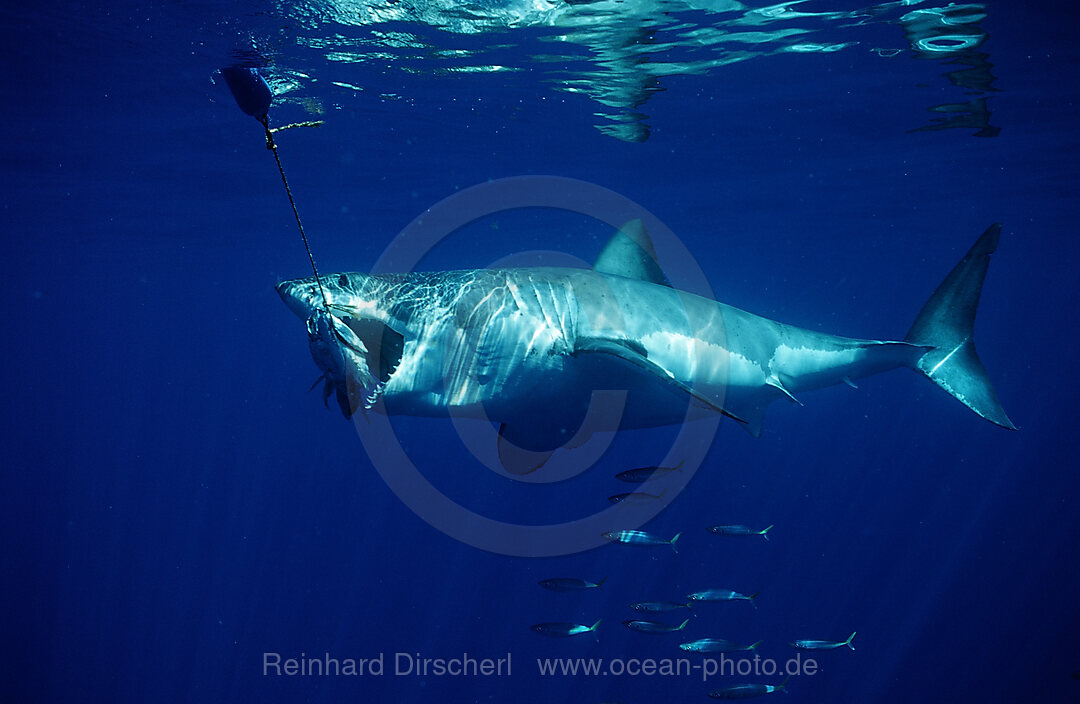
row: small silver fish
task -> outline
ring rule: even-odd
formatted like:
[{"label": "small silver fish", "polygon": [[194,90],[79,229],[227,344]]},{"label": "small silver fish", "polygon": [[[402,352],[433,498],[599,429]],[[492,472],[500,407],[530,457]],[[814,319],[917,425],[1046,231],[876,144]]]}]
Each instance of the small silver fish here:
[{"label": "small silver fish", "polygon": [[666,489],[658,495],[645,492],[632,492],[615,494],[608,497],[610,503],[644,504],[662,500]]},{"label": "small silver fish", "polygon": [[688,594],[687,599],[692,602],[747,600],[754,606],[754,600],[761,592],[756,592],[748,596],[729,589],[712,589]]},{"label": "small silver fish", "polygon": [[656,634],[677,632],[683,630],[690,620],[686,619],[678,626],[674,626],[660,622],[645,620],[627,620],[622,623],[631,630],[644,633]]},{"label": "small silver fish", "polygon": [[595,583],[576,578],[549,578],[538,581],[538,585],[546,589],[559,592],[570,592],[583,591],[599,587],[603,584],[607,577],[606,577]]},{"label": "small silver fish", "polygon": [[643,531],[635,530],[621,530],[619,531],[610,531],[602,534],[604,538],[612,542],[640,546],[647,546],[668,545],[676,552],[678,552],[675,544],[682,533],[677,533],[674,537],[669,540],[665,540],[659,537]]},{"label": "small silver fish", "polygon": [[775,526],[771,525],[761,530],[756,530],[744,525],[717,525],[709,527],[708,531],[717,535],[735,536],[740,537],[759,535],[768,541],[767,532]]},{"label": "small silver fish", "polygon": [[701,653],[710,652],[730,652],[754,650],[759,646],[762,641],[758,641],[748,646],[738,644],[729,640],[712,638],[703,638],[691,642],[680,644],[680,649],[690,652],[697,652]]},{"label": "small silver fish", "polygon": [[835,649],[846,646],[855,651],[855,649],[851,642],[856,634],[854,631],[849,638],[844,641],[839,642],[819,640],[796,640],[790,643],[792,648],[807,650],[824,650]]},{"label": "small silver fish", "polygon": [[651,613],[671,611],[684,608],[689,609],[690,605],[686,603],[681,603],[666,601],[646,601],[642,602],[636,602],[629,605],[629,608],[641,612],[653,612]]},{"label": "small silver fish", "polygon": [[709,693],[709,698],[730,700],[739,699],[746,699],[764,695],[779,691],[788,692],[786,685],[790,675],[779,685],[753,684],[742,684],[715,690]]},{"label": "small silver fish", "polygon": [[674,472],[680,472],[684,461],[680,461],[677,465],[670,467],[661,467],[655,466],[637,468],[623,471],[614,476],[621,481],[629,483],[642,483],[651,478],[658,478]]},{"label": "small silver fish", "polygon": [[568,637],[596,631],[602,619],[598,619],[592,626],[586,626],[577,624],[562,622],[552,622],[535,624],[531,626],[531,629],[542,635],[553,637]]}]

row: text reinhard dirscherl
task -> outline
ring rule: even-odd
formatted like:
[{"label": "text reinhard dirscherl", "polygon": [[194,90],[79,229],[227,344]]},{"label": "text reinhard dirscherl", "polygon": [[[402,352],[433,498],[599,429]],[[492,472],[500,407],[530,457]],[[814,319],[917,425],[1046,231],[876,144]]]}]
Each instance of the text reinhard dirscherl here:
[{"label": "text reinhard dirscherl", "polygon": [[319,657],[302,653],[293,657],[285,657],[275,652],[263,652],[262,672],[264,676],[361,676],[380,677],[385,675],[396,676],[461,676],[468,677],[511,676],[511,653],[506,653],[504,657],[494,658],[488,657],[478,658],[465,653],[452,657],[425,657],[418,653],[379,653],[367,658],[335,657],[328,652]]},{"label": "text reinhard dirscherl", "polygon": [[[512,655],[509,651],[502,657],[477,657],[464,653],[450,657],[425,657],[418,653],[378,653],[368,658],[334,657],[328,651],[321,656],[310,656],[303,652],[288,658],[276,652],[263,652],[262,675],[268,676],[334,677],[338,676],[491,677],[512,676]],[[759,656],[732,658],[722,655],[718,658],[542,658],[536,660],[538,674],[545,677],[558,676],[574,677],[587,676],[697,676],[706,681],[714,677],[747,676],[816,675],[820,667],[814,658],[803,658],[801,652],[785,662]]]}]

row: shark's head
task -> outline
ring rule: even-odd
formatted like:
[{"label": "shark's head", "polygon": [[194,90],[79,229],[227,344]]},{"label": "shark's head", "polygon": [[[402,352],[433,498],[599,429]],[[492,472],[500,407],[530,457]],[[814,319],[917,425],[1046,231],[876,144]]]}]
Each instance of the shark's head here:
[{"label": "shark's head", "polygon": [[283,281],[275,287],[288,308],[305,321],[309,337],[309,349],[313,359],[322,373],[324,403],[333,394],[343,414],[348,419],[357,408],[371,408],[400,362],[403,348],[403,336],[386,324],[378,309],[367,302],[363,294],[366,277],[359,274],[339,274],[321,278],[321,284],[313,277]]}]

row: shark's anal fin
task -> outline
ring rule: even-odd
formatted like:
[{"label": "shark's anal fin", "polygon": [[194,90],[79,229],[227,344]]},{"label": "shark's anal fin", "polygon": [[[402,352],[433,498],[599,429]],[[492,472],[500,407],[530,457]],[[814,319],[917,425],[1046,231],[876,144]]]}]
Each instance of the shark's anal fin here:
[{"label": "shark's anal fin", "polygon": [[593,266],[594,271],[602,273],[647,281],[656,284],[671,287],[658,264],[654,247],[644,225],[640,219],[635,219],[622,226],[607,243]]},{"label": "shark's anal fin", "polygon": [[579,338],[575,345],[574,354],[608,354],[654,376],[661,382],[684,393],[701,404],[741,423],[746,423],[743,419],[725,409],[701,394],[695,391],[687,384],[677,379],[668,371],[648,359],[643,348],[636,342],[601,338]]}]

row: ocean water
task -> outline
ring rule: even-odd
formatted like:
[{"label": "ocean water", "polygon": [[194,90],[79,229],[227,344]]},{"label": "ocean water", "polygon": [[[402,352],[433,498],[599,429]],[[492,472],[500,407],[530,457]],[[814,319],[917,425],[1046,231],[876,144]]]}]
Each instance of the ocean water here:
[{"label": "ocean water", "polygon": [[[0,142],[4,349],[3,637],[0,677],[3,701],[706,702],[708,692],[745,681],[780,685],[783,675],[617,674],[641,659],[681,659],[678,643],[708,635],[761,645],[757,654],[785,666],[795,638],[843,639],[856,630],[855,648],[812,653],[819,670],[789,678],[791,702],[1076,701],[1080,696],[1075,423],[1077,323],[1078,65],[1074,8],[1051,3],[670,2],[654,1],[426,3],[399,2],[69,3],[9,8],[4,23],[4,137]],[[447,198],[515,176],[576,179],[559,197],[530,207],[488,198],[486,211],[422,254],[416,269],[477,268],[551,251],[591,263],[611,232],[579,195],[614,192],[675,233],[720,300],[782,322],[849,336],[900,339],[935,286],[991,222],[1004,225],[978,310],[977,347],[1017,432],[986,423],[917,375],[899,370],[772,405],[759,439],[726,420],[700,450],[705,459],[680,494],[643,528],[666,538],[680,532],[678,550],[615,545],[544,558],[491,553],[451,537],[386,482],[352,424],[322,405],[303,324],[280,303],[273,284],[311,271],[261,126],[238,109],[217,69],[255,64],[275,91],[271,125],[321,119],[325,124],[275,135],[315,257],[324,272],[370,271],[410,222]],[[679,428],[624,431],[588,472],[563,483],[512,482],[485,469],[448,419],[394,418],[395,439],[439,494],[497,522],[544,525],[606,509],[618,470],[665,462]],[[755,602],[695,606],[684,634],[650,635],[625,630],[629,601],[678,598],[707,587],[760,593]],[[267,656],[384,662],[381,675],[276,674]],[[419,658],[463,658],[511,659],[501,675],[395,672]],[[542,658],[596,658],[608,675],[541,675]],[[715,523],[774,524],[769,540],[714,537],[704,530]],[[596,635],[544,639],[529,626],[553,620],[589,625],[600,619]],[[551,593],[535,583],[559,575],[606,582],[585,593]]]}]

